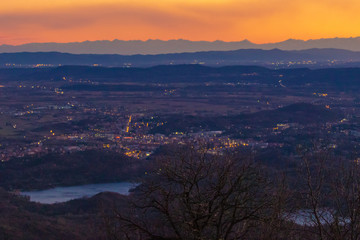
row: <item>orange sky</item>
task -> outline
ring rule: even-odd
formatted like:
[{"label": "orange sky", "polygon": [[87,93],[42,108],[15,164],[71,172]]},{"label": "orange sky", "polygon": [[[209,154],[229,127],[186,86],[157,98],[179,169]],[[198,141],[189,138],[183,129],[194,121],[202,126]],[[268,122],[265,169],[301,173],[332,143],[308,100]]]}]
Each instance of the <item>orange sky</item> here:
[{"label": "orange sky", "polygon": [[119,39],[123,40],[172,39],[239,41],[245,39],[258,43],[275,42],[285,40],[289,38],[302,39],[310,39],[340,37],[355,37],[360,36],[360,0],[354,0],[156,0],[14,0],[0,0],[0,44],[19,44],[31,42],[67,42],[91,40],[108,40]]}]

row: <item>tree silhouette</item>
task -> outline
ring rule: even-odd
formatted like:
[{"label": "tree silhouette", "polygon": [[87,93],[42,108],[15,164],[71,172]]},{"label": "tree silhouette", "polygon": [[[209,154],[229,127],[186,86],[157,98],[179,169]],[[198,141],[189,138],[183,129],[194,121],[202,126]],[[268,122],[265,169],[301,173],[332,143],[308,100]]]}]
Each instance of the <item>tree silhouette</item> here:
[{"label": "tree silhouette", "polygon": [[256,230],[265,224],[276,225],[283,220],[280,205],[273,204],[278,198],[271,184],[261,173],[262,169],[258,167],[247,157],[240,158],[230,154],[216,155],[208,154],[206,148],[186,147],[178,148],[171,156],[157,157],[155,166],[135,192],[129,199],[128,206],[115,211],[113,225],[117,230],[108,231],[110,239],[182,239],[186,240],[197,239],[243,239],[250,236],[261,236]]}]

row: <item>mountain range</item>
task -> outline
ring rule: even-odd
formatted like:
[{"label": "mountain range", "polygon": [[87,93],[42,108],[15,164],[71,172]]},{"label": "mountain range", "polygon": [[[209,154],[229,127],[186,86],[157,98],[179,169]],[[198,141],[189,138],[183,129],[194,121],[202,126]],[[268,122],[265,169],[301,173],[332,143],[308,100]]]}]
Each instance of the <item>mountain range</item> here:
[{"label": "mountain range", "polygon": [[349,50],[354,51],[360,51],[360,36],[353,38],[333,38],[309,40],[301,40],[289,39],[285,41],[274,43],[259,44],[253,43],[247,40],[230,42],[218,41],[208,42],[210,41],[191,41],[182,39],[165,41],[161,40],[151,40],[143,41],[137,40],[125,41],[116,39],[112,41],[105,40],[97,41],[91,41],[64,43],[31,43],[20,45],[0,45],[0,52],[4,53],[17,52],[57,52],[79,54],[119,54],[123,55],[146,54],[155,54],[178,53],[188,52],[211,51],[227,51],[241,49],[259,49],[268,50],[276,48],[283,50],[302,50],[316,48],[332,48]]},{"label": "mountain range", "polygon": [[32,67],[37,64],[54,66],[63,65],[92,65],[116,67],[145,67],[159,65],[198,64],[203,64],[211,66],[240,65],[258,65],[267,66],[272,68],[297,67],[307,67],[360,66],[360,52],[355,52],[347,50],[335,49],[315,49],[286,51],[278,49],[267,50],[255,49],[241,49],[232,51],[216,51],[185,53],[162,54],[154,55],[129,55],[107,54],[74,54],[54,52],[39,52],[33,53],[29,52],[11,53],[0,53],[0,66],[5,67]]}]

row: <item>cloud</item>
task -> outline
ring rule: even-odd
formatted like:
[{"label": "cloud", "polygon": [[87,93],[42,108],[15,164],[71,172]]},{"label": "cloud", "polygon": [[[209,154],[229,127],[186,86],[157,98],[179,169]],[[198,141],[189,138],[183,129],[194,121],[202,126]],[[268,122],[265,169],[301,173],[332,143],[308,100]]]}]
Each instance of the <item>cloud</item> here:
[{"label": "cloud", "polygon": [[[301,38],[305,39],[315,37],[353,36],[360,35],[360,30],[357,26],[360,19],[358,15],[360,4],[355,0],[291,0],[199,0],[195,1],[185,0],[160,0],[156,1],[134,0],[130,1],[120,0],[77,0],[72,6],[70,0],[63,1],[55,0],[51,1],[35,0],[30,3],[18,10],[10,7],[15,7],[10,2],[6,11],[0,12],[0,32],[15,39],[36,39],[41,42],[48,41],[75,41],[105,39],[140,39],[157,38],[161,39],[184,38],[195,40],[240,40],[246,38],[259,42],[264,42],[284,40],[288,38]],[[44,6],[37,8],[40,3],[44,3]],[[12,0],[19,4],[21,0]]]},{"label": "cloud", "polygon": [[30,27],[34,27],[34,30],[39,28],[50,29],[70,29],[83,27],[87,25],[91,25],[93,21],[92,18],[87,17],[82,14],[72,14],[74,13],[69,14],[64,12],[60,13],[55,12],[53,13],[26,13],[6,15],[0,15],[0,30],[17,29],[22,29]]},{"label": "cloud", "polygon": [[221,20],[214,22],[208,21],[208,19],[197,16],[192,16],[180,11],[170,11],[167,9],[161,9],[153,7],[112,5],[92,7],[55,9],[51,11],[41,12],[31,12],[12,14],[4,14],[0,15],[0,31],[13,31],[14,29],[21,31],[31,28],[33,33],[44,31],[54,32],[55,31],[90,31],[91,28],[102,31],[117,31],[126,30],[135,32],[141,30],[149,33],[151,31],[174,33],[179,31],[192,32],[194,28],[208,28],[220,25],[225,22]]}]

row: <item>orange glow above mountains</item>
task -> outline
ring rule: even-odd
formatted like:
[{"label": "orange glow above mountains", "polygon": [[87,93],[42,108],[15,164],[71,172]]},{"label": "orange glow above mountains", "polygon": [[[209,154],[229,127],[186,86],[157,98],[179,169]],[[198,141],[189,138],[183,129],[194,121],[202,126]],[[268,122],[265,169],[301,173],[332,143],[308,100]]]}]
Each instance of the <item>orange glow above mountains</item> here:
[{"label": "orange glow above mountains", "polygon": [[213,0],[112,0],[14,0],[0,2],[0,44],[19,44],[31,42],[71,42],[76,41],[112,39],[130,40],[137,39],[141,40],[154,39],[181,39],[215,41],[213,40],[236,41],[246,39],[258,43],[274,42],[294,38],[299,39],[345,37],[353,37],[360,36],[360,1],[355,0]]}]

